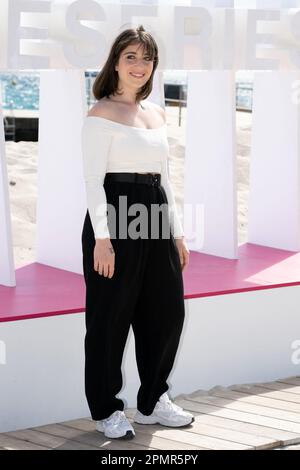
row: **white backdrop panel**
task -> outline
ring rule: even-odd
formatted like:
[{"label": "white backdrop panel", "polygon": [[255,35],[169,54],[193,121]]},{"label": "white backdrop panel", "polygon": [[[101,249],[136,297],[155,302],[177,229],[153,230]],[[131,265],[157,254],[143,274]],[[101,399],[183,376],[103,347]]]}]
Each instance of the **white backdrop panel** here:
[{"label": "white backdrop panel", "polygon": [[253,108],[252,137],[250,171],[250,183],[248,237],[249,242],[286,250],[299,251],[300,247],[299,178],[299,161],[300,157],[299,148],[299,97],[295,87],[299,88],[300,73],[289,71],[281,71],[279,72],[255,72],[254,77]]},{"label": "white backdrop panel", "polygon": [[42,71],[40,79],[40,108],[39,131],[38,182],[37,223],[37,262],[75,272],[82,273],[81,261],[81,233],[86,207],[86,199],[82,171],[81,142],[81,130],[83,115],[86,105],[84,72],[80,70],[56,71]]},{"label": "white backdrop panel", "polygon": [[13,250],[13,245],[11,221],[10,211],[9,194],[7,169],[6,162],[5,139],[3,115],[1,102],[2,98],[1,87],[0,90],[0,284],[7,286],[15,286],[16,284]]},{"label": "white backdrop panel", "polygon": [[229,71],[188,72],[187,120],[184,195],[185,206],[184,215],[184,224],[186,236],[189,241],[189,247],[194,250],[227,258],[237,258],[237,212],[235,155],[236,151],[235,124],[235,88],[234,73]]}]

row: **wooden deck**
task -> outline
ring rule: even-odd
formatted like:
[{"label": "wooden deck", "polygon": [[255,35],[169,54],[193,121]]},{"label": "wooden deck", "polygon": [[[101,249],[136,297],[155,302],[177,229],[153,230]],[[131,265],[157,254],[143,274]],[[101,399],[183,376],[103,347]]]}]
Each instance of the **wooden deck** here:
[{"label": "wooden deck", "polygon": [[[183,429],[176,429],[168,428],[158,425],[141,425],[134,423],[136,434],[135,439],[128,441],[110,440],[95,430],[95,423],[89,418],[81,419],[38,427],[24,430],[0,434],[0,449],[5,450],[34,449],[39,450],[64,449],[71,449],[78,450],[83,449],[98,450],[103,449],[126,450],[133,449],[152,450],[204,450],[211,449],[215,450],[230,449],[240,450],[259,449],[274,449],[278,450],[295,449],[300,450],[300,376],[278,380],[274,382],[244,385],[234,385],[230,387],[215,387],[208,391],[199,390],[191,394],[177,396],[174,400],[178,405],[193,412],[196,418],[194,423],[190,427]],[[135,411],[134,409],[125,409],[126,414],[131,422]]]}]

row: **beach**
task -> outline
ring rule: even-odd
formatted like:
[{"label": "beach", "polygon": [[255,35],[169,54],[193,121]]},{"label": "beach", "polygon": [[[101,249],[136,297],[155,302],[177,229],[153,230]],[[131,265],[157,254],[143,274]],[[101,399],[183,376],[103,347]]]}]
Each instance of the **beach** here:
[{"label": "beach", "polygon": [[[6,155],[12,223],[13,243],[15,267],[18,268],[36,261],[36,219],[37,183],[38,142],[21,142],[6,141]],[[248,112],[236,111],[237,140],[237,179],[238,201],[238,245],[246,242],[248,194],[249,190],[249,166],[250,148],[252,113]],[[182,116],[181,123],[179,127],[179,108],[166,106],[168,137],[170,149],[170,178],[178,205],[182,208],[183,200],[184,167],[186,108],[182,108]]]}]

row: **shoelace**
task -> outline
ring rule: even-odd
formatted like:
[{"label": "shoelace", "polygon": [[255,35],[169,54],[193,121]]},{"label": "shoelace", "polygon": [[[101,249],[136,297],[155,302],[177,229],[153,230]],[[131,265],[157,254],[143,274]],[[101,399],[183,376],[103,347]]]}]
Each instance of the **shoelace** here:
[{"label": "shoelace", "polygon": [[104,420],[112,424],[115,424],[120,423],[126,420],[127,419],[123,411],[117,409],[112,418],[108,418]]}]

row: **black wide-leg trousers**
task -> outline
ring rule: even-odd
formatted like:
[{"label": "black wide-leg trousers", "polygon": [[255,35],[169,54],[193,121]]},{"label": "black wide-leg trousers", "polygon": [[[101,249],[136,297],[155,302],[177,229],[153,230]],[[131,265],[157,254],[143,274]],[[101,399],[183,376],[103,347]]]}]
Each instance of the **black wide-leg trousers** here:
[{"label": "black wide-leg trousers", "polygon": [[[137,409],[146,416],[151,414],[159,397],[168,390],[167,379],[172,369],[179,343],[185,315],[183,281],[178,250],[172,233],[165,239],[162,235],[161,224],[158,238],[151,238],[151,204],[168,204],[167,197],[162,186],[153,186],[146,184],[105,180],[104,187],[108,203],[113,205],[116,211],[116,237],[111,239],[115,254],[115,270],[112,278],[106,277],[94,270],[94,255],[95,239],[89,212],[85,216],[82,232],[83,269],[86,288],[85,320],[86,324],[85,346],[85,392],[92,419],[99,420],[109,417],[115,410],[124,410],[124,401],[116,397],[122,387],[122,373],[121,369],[123,354],[131,324],[134,334],[136,359],[141,384],[137,396]],[[118,233],[119,225],[119,196],[127,196],[127,210],[132,204],[141,203],[147,207],[149,215],[148,238],[121,238]],[[127,216],[128,225],[138,214]],[[108,211],[108,227],[112,228],[112,220]]]}]

